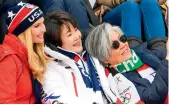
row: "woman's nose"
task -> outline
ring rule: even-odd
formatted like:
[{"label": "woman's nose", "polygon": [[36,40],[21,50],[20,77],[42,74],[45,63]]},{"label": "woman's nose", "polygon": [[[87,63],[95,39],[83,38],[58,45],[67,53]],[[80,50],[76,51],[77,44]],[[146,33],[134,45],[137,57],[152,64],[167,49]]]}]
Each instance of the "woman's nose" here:
[{"label": "woman's nose", "polygon": [[77,40],[79,39],[79,36],[76,32],[74,39]]},{"label": "woman's nose", "polygon": [[76,39],[79,39],[80,37],[80,36],[79,32],[75,31],[74,34]]},{"label": "woman's nose", "polygon": [[41,28],[42,32],[46,32],[46,28],[44,24],[43,23]]},{"label": "woman's nose", "polygon": [[120,45],[120,49],[123,49],[125,47],[125,43],[119,41]]}]

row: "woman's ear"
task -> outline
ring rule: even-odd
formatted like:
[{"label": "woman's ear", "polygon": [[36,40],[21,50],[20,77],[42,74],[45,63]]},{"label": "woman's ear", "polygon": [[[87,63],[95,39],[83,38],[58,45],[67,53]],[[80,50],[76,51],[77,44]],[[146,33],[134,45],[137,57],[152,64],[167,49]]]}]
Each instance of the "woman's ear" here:
[{"label": "woman's ear", "polygon": [[109,65],[107,60],[103,61],[105,62],[102,62],[104,66],[104,67],[108,67]]},{"label": "woman's ear", "polygon": [[104,62],[104,64],[108,64],[108,60],[106,59]]}]

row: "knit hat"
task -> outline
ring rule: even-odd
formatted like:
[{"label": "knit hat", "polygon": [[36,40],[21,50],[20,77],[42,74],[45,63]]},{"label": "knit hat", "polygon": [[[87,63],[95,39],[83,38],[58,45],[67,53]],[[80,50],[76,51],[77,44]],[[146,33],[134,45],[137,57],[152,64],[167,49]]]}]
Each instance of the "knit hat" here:
[{"label": "knit hat", "polygon": [[20,1],[22,2],[20,2],[16,5],[15,6],[8,9],[6,15],[5,14],[6,23],[8,27],[8,32],[14,34],[14,35],[18,35],[25,31],[27,29],[40,18],[43,17],[43,13],[40,9],[40,8],[34,5]]}]

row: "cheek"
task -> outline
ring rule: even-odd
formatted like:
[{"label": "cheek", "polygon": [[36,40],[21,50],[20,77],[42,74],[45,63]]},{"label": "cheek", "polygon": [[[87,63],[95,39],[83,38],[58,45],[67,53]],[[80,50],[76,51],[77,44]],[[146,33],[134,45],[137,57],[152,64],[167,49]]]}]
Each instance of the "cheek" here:
[{"label": "cheek", "polygon": [[63,39],[62,42],[62,46],[61,47],[67,50],[70,50],[72,45],[72,41],[68,39]]},{"label": "cheek", "polygon": [[35,42],[37,40],[35,32],[34,34],[33,32],[32,37],[33,42]]},{"label": "cheek", "polygon": [[31,32],[33,40],[34,39],[37,37],[37,33],[38,33],[36,29],[32,29]]},{"label": "cheek", "polygon": [[32,34],[32,41],[35,43],[43,43],[44,41],[44,36],[43,35],[41,36],[37,36],[39,35],[38,31],[34,31]]},{"label": "cheek", "polygon": [[112,51],[111,54],[111,62],[114,62],[116,64],[120,63],[120,62],[123,58],[119,52],[120,51]]},{"label": "cheek", "polygon": [[69,44],[65,43],[62,42],[62,46],[61,47],[67,50],[71,49],[70,48]]}]

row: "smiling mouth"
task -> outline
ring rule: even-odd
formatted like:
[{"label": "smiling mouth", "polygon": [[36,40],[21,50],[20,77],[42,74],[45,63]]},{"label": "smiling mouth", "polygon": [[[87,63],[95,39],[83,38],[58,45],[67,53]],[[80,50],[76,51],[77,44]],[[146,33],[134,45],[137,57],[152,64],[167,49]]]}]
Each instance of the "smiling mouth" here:
[{"label": "smiling mouth", "polygon": [[43,35],[38,35],[38,38],[43,38]]},{"label": "smiling mouth", "polygon": [[128,53],[129,49],[127,48],[122,54],[122,55],[126,55]]},{"label": "smiling mouth", "polygon": [[80,45],[80,41],[79,41],[72,46],[79,46]]}]

